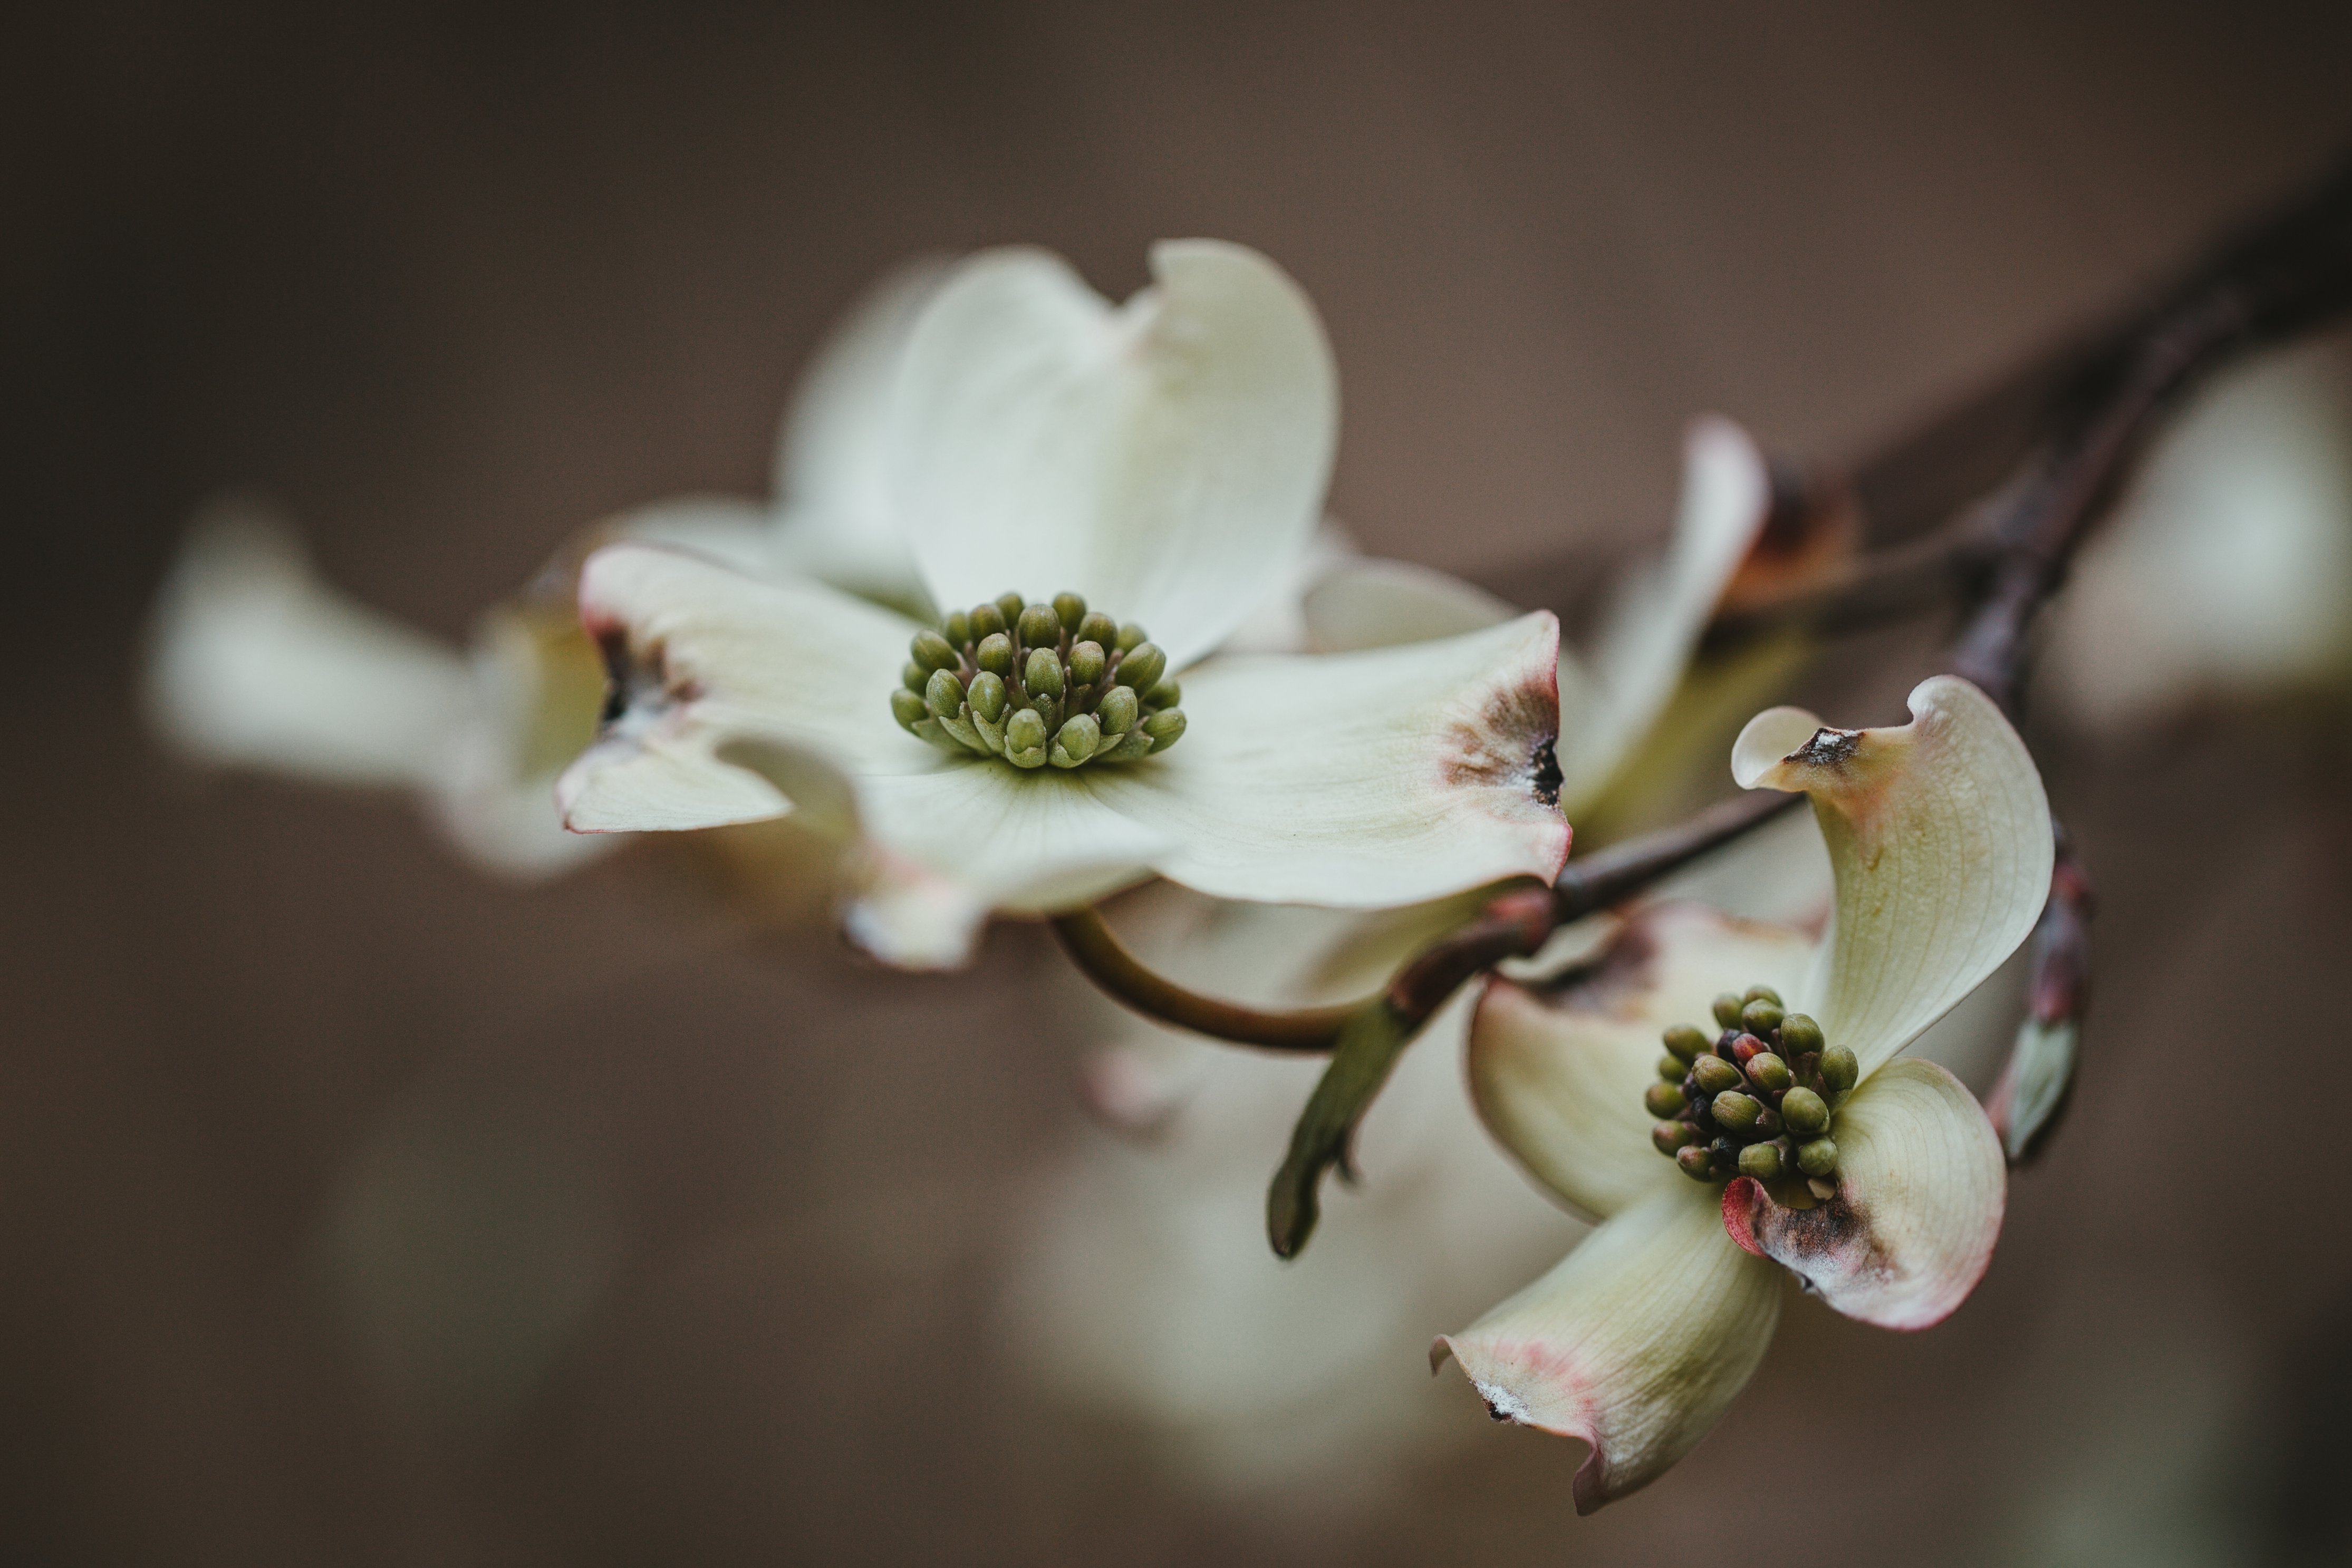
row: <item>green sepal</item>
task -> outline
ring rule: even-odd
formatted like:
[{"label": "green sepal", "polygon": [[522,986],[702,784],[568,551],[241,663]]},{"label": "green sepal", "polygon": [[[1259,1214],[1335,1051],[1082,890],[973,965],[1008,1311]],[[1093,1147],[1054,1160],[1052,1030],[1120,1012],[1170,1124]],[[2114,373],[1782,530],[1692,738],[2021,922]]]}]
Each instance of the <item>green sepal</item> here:
[{"label": "green sepal", "polygon": [[1297,1119],[1286,1155],[1269,1188],[1266,1213],[1269,1242],[1278,1258],[1294,1258],[1306,1246],[1319,1218],[1319,1188],[1325,1174],[1337,1166],[1345,1180],[1355,1181],[1350,1151],[1357,1126],[1376,1098],[1413,1035],[1403,1019],[1384,997],[1358,1009],[1342,1026],[1329,1062]]}]

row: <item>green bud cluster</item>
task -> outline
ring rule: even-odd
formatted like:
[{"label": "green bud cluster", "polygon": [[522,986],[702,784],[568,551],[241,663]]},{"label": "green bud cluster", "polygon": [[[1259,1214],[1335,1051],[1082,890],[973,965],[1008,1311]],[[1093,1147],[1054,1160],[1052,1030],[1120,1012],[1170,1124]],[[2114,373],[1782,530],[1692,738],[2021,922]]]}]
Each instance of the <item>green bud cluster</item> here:
[{"label": "green bud cluster", "polygon": [[1829,1045],[1818,1023],[1808,1015],[1788,1012],[1778,993],[1759,985],[1741,994],[1726,993],[1712,1003],[1717,1035],[1686,1024],[1664,1030],[1657,1082],[1644,1092],[1644,1105],[1654,1120],[1653,1145],[1693,1179],[1717,1183],[1743,1175],[1764,1182],[1801,1176],[1815,1198],[1832,1197],[1838,1152],[1831,1134],[1834,1108],[1852,1092],[1858,1079],[1858,1061],[1850,1048]]},{"label": "green bud cluster", "polygon": [[1166,750],[1181,738],[1186,725],[1178,683],[1168,676],[1166,655],[1136,623],[1118,623],[1070,591],[1036,602],[1009,592],[997,600],[948,614],[940,624],[915,634],[899,687],[889,695],[893,716],[908,731],[950,753],[997,757],[1020,768],[1131,762]]}]

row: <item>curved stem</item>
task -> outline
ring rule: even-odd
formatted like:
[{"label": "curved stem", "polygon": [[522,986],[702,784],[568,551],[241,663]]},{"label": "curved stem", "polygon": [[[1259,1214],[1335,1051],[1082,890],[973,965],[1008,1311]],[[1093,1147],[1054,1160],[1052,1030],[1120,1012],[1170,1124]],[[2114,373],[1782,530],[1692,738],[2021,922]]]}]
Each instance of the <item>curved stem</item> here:
[{"label": "curved stem", "polygon": [[1235,1043],[1289,1051],[1321,1052],[1330,1050],[1343,1023],[1362,1003],[1295,1009],[1262,1009],[1191,991],[1150,968],[1123,945],[1097,910],[1090,907],[1053,917],[1049,925],[1075,965],[1101,990],[1128,1008],[1154,1021]]}]

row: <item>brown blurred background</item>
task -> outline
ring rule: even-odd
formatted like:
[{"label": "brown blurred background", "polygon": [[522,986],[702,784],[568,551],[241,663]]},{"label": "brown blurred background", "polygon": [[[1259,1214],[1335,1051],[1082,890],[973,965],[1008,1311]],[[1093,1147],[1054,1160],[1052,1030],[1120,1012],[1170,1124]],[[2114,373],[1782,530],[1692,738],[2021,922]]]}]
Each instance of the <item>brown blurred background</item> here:
[{"label": "brown blurred background", "polygon": [[1334,507],[1372,549],[1490,576],[1560,541],[1653,539],[1666,521],[1681,423],[1718,409],[1796,453],[1852,453],[1970,387],[2173,263],[2215,224],[2310,174],[2352,131],[2352,12],[2338,5],[885,5],[730,9],[128,4],[20,16],[1,98],[11,486],[0,1166],[0,1557],[52,1563],[1380,1563],[2337,1562],[2351,1295],[2326,1132],[2286,1124],[2352,951],[2344,791],[2293,731],[2227,716],[2125,749],[2039,737],[2105,897],[2091,1065],[2056,1153],[2014,1185],[2004,1245],[1977,1300],[1937,1333],[1897,1339],[1797,1303],[1749,1396],[1677,1473],[1591,1521],[1572,1517],[1574,1445],[1494,1430],[1347,1509],[1230,1508],[1151,1466],[1141,1444],[1034,1397],[993,1332],[1008,1204],[1076,1114],[1064,1073],[1082,1030],[1035,1001],[1054,958],[1027,929],[998,931],[979,977],[916,980],[726,929],[685,892],[621,862],[527,894],[460,870],[400,803],[186,771],[142,736],[131,701],[139,623],[180,527],[220,486],[256,486],[299,517],[335,581],[452,637],[583,521],[678,490],[763,491],[776,416],[805,351],[861,283],[906,254],[1035,240],[1123,295],[1155,236],[1207,234],[1257,245],[1297,275],[1327,315],[1347,406]]}]

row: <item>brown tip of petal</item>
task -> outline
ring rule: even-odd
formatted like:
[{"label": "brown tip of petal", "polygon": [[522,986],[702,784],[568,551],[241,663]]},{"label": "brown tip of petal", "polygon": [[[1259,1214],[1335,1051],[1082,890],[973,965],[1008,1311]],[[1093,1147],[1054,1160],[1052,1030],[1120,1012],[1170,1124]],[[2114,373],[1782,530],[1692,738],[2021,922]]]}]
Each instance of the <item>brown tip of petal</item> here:
[{"label": "brown tip of petal", "polygon": [[1430,1372],[1433,1375],[1440,1372],[1447,1360],[1451,1358],[1453,1351],[1449,1336],[1440,1335],[1433,1341],[1428,1354]]}]

